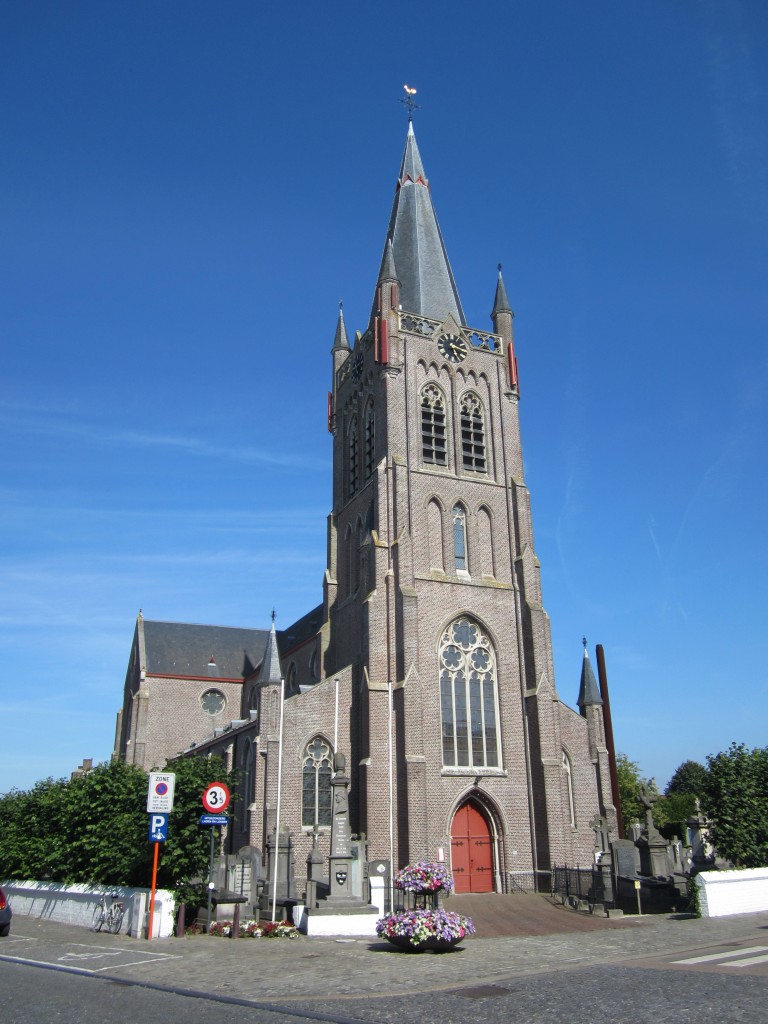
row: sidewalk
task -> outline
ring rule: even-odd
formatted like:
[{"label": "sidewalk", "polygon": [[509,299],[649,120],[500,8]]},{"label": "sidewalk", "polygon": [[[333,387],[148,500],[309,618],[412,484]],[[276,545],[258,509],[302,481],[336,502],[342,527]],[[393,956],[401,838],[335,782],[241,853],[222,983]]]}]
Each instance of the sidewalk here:
[{"label": "sidewalk", "polygon": [[[0,940],[0,958],[29,962],[167,989],[285,1005],[307,1000],[344,1000],[455,990],[470,986],[491,985],[505,979],[534,974],[566,971],[689,950],[704,950],[731,943],[768,946],[768,913],[713,919],[662,917],[626,918],[608,928],[587,932],[562,930],[548,935],[469,939],[454,952],[415,954],[399,951],[387,943],[368,939],[300,938],[296,940],[224,939],[203,936],[149,941],[100,933],[15,915],[9,937]],[[562,929],[578,926],[578,914],[562,909]]]}]

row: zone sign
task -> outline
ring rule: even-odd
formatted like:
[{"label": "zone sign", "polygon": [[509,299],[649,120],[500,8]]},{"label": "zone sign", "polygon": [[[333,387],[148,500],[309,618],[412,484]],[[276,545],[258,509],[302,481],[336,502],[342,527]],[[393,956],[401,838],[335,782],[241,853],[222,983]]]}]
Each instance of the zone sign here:
[{"label": "zone sign", "polygon": [[147,800],[147,811],[151,814],[167,814],[172,810],[174,801],[175,773],[156,773],[150,773]]},{"label": "zone sign", "polygon": [[225,784],[218,782],[213,782],[207,786],[202,795],[202,802],[205,810],[212,814],[222,814],[230,803],[230,792],[228,788]]}]

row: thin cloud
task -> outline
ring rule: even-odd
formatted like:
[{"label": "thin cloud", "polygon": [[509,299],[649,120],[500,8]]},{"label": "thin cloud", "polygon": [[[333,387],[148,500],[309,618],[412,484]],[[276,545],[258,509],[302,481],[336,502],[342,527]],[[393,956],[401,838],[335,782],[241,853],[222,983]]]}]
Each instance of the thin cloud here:
[{"label": "thin cloud", "polygon": [[155,449],[183,452],[192,457],[273,466],[283,469],[297,469],[324,472],[331,466],[329,459],[308,457],[303,449],[300,453],[278,446],[268,450],[249,446],[217,445],[195,435],[157,434],[132,430],[109,430],[82,422],[70,422],[50,416],[50,409],[37,410],[33,407],[0,400],[0,417],[8,427],[17,432],[22,431],[29,435],[75,438],[97,445],[112,445],[136,449]]}]

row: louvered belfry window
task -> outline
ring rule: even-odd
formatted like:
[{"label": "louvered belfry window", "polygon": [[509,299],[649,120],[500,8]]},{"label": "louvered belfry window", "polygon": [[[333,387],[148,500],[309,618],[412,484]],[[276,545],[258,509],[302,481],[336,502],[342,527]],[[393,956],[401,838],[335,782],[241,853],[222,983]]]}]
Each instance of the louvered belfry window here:
[{"label": "louvered belfry window", "polygon": [[422,389],[421,398],[422,454],[424,462],[445,467],[447,460],[445,402],[441,391],[436,386],[429,384]]},{"label": "louvered belfry window", "polygon": [[359,455],[358,424],[356,417],[350,426],[348,442],[348,476],[349,496],[356,494],[359,486]]},{"label": "louvered belfry window", "polygon": [[369,404],[366,410],[365,417],[365,479],[367,480],[371,477],[374,468],[375,450],[375,423],[373,405]]},{"label": "louvered belfry window", "polygon": [[476,395],[469,393],[462,398],[460,412],[460,422],[462,445],[462,463],[464,469],[477,472],[486,472],[486,452],[483,410],[479,399]]}]

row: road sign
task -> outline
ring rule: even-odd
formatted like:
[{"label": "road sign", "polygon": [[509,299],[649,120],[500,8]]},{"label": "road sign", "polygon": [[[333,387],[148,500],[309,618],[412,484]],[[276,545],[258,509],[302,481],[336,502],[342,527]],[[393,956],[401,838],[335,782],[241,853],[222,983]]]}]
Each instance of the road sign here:
[{"label": "road sign", "polygon": [[147,800],[147,812],[167,814],[172,810],[173,806],[175,786],[175,773],[150,773]]},{"label": "road sign", "polygon": [[230,792],[228,788],[225,784],[218,782],[213,782],[207,786],[202,796],[202,802],[206,811],[212,814],[220,815],[225,811],[230,801]]},{"label": "road sign", "polygon": [[149,842],[166,842],[168,833],[168,815],[163,813],[152,813],[149,819]]},{"label": "road sign", "polygon": [[229,820],[226,815],[210,814],[204,814],[200,816],[200,824],[209,826],[212,825],[227,825]]}]

